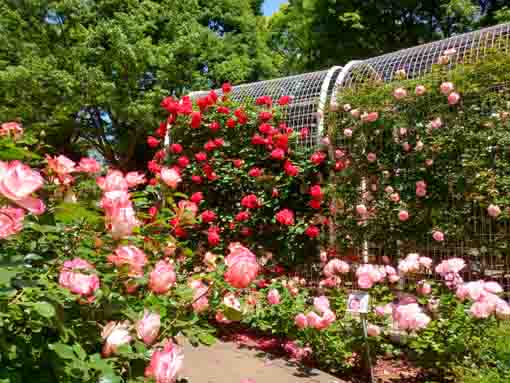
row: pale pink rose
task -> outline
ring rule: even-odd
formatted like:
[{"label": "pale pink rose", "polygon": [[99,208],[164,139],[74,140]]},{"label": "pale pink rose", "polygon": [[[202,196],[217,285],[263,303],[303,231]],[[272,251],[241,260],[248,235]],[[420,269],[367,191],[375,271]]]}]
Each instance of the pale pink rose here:
[{"label": "pale pink rose", "polygon": [[180,200],[178,204],[178,208],[183,211],[187,211],[191,213],[194,217],[196,215],[199,209],[197,204],[191,201],[187,200]]},{"label": "pale pink rose", "polygon": [[131,235],[134,228],[140,226],[140,221],[136,217],[133,207],[117,208],[111,215],[107,217],[107,224],[113,238],[116,239],[120,239]]},{"label": "pale pink rose", "polygon": [[272,289],[268,292],[267,297],[268,303],[271,305],[278,305],[280,302],[280,295],[277,289]]},{"label": "pale pink rose", "polygon": [[510,305],[505,301],[501,300],[496,306],[495,313],[496,313],[496,317],[501,320],[509,320],[510,318]]},{"label": "pale pink rose", "polygon": [[161,170],[161,177],[164,182],[172,189],[176,189],[178,185],[182,180],[178,171],[173,168],[163,167]]},{"label": "pale pink rose", "polygon": [[0,210],[0,239],[4,239],[17,233],[22,230],[23,226],[23,222],[25,215],[25,213],[23,209],[16,208],[12,207],[2,207]]},{"label": "pale pink rose", "polygon": [[368,152],[367,157],[368,162],[372,162],[371,163],[376,161],[377,157],[375,153],[369,153]]},{"label": "pale pink rose", "polygon": [[319,312],[322,314],[323,314],[329,310],[330,310],[330,304],[328,298],[325,296],[322,296],[314,298],[314,308]]},{"label": "pale pink rose", "polygon": [[[0,160],[0,194],[18,204],[22,205],[30,199],[30,195],[43,185],[44,181],[39,172],[34,170],[18,161],[12,161],[8,164]],[[29,207],[32,204],[28,203]]]},{"label": "pale pink rose", "polygon": [[138,185],[145,184],[146,182],[145,174],[134,171],[133,172],[129,172],[125,175],[125,179],[127,183],[130,188],[134,187]]},{"label": "pale pink rose", "polygon": [[393,95],[397,100],[400,99],[405,98],[407,95],[407,91],[403,88],[399,87],[401,88],[397,88],[393,91]]},{"label": "pale pink rose", "polygon": [[422,85],[418,85],[417,87],[416,85],[415,92],[416,96],[421,96],[425,94],[426,92],[426,87]]},{"label": "pale pink rose", "polygon": [[60,155],[56,157],[52,157],[47,155],[46,158],[48,165],[49,169],[50,169],[59,175],[63,175],[71,173],[77,171],[76,164],[75,162],[63,155]]},{"label": "pale pink rose", "polygon": [[136,330],[138,338],[144,342],[145,344],[150,345],[155,342],[158,336],[161,325],[160,315],[156,313],[150,312],[148,310],[144,310],[143,317],[136,324]]},{"label": "pale pink rose", "polygon": [[416,145],[415,146],[415,150],[419,152],[420,151],[422,151],[424,147],[424,143],[421,141],[417,141]]},{"label": "pale pink rose", "polygon": [[385,192],[389,194],[394,192],[394,191],[393,187],[389,186],[388,186],[385,188]]},{"label": "pale pink rose", "polygon": [[184,357],[181,348],[176,345],[172,341],[167,340],[162,350],[153,351],[150,362],[145,371],[145,377],[152,377],[156,383],[175,383],[177,380],[179,371],[182,367]]},{"label": "pale pink rose", "polygon": [[419,264],[428,269],[430,269],[432,265],[432,259],[428,257],[419,257],[418,262],[419,260]]},{"label": "pale pink rose", "polygon": [[417,289],[418,294],[423,295],[429,295],[432,291],[431,285],[428,283],[423,281],[418,284]]},{"label": "pale pink rose", "polygon": [[343,105],[343,109],[346,113],[347,112],[351,111],[352,108],[350,104],[345,104]]},{"label": "pale pink rose", "polygon": [[377,337],[380,335],[381,331],[380,327],[376,325],[370,324],[368,324],[367,329],[367,335],[371,337]]},{"label": "pale pink rose", "polygon": [[399,220],[403,222],[407,221],[409,218],[409,213],[405,210],[401,210],[400,212],[399,210],[398,216]]},{"label": "pale pink rose", "polygon": [[206,311],[209,307],[208,295],[209,289],[202,281],[195,280],[190,283],[190,287],[194,290],[193,296],[193,300],[192,307],[195,313],[200,313]]},{"label": "pale pink rose", "polygon": [[3,136],[8,135],[13,137],[14,138],[18,138],[23,135],[23,130],[22,125],[16,122],[7,122],[0,125],[0,136]]},{"label": "pale pink rose", "polygon": [[113,354],[116,353],[119,347],[130,343],[132,339],[130,335],[129,326],[130,328],[129,322],[120,323],[118,322],[109,322],[102,330],[101,336],[105,342],[103,346],[102,353],[103,357],[108,357]]},{"label": "pale pink rose", "polygon": [[371,264],[363,264],[356,270],[357,282],[360,288],[367,289],[373,287],[373,285],[383,280],[386,274],[384,270],[379,267],[375,266]]},{"label": "pale pink rose", "polygon": [[452,259],[445,260],[436,266],[435,271],[440,274],[453,273],[457,273],[461,271],[466,265],[464,260],[460,258],[450,258]]},{"label": "pale pink rose", "polygon": [[130,270],[130,274],[139,275],[143,275],[143,269],[147,261],[147,257],[145,253],[137,247],[133,246],[119,246],[115,251],[115,252],[107,257],[108,261],[114,264],[115,266],[120,267],[127,265]]},{"label": "pale pink rose", "polygon": [[[64,262],[59,275],[59,284],[72,292],[86,297],[92,297],[95,291],[99,288],[100,284],[99,277],[91,272],[91,271],[95,270],[94,266],[88,262],[79,258],[75,258],[72,260],[68,260]],[[88,273],[81,273],[80,270],[86,271]]]},{"label": "pale pink rose", "polygon": [[427,193],[427,190],[423,188],[416,188],[416,196],[419,197],[425,197]]},{"label": "pale pink rose", "polygon": [[363,216],[367,214],[367,209],[365,205],[361,204],[360,204],[356,206],[356,211],[359,215]]},{"label": "pale pink rose", "polygon": [[403,127],[399,128],[399,135],[401,136],[405,136],[407,133],[407,128]]},{"label": "pale pink rose", "polygon": [[320,330],[325,329],[331,325],[336,319],[335,315],[332,311],[328,309],[322,313],[322,317],[320,318],[320,322],[315,324],[315,326],[310,326]]},{"label": "pale pink rose", "polygon": [[343,274],[348,273],[350,268],[349,265],[345,262],[341,260],[337,259],[331,259],[326,265],[323,270],[325,276],[327,277],[331,277],[335,276],[339,274]]},{"label": "pale pink rose", "polygon": [[444,233],[440,231],[434,231],[432,234],[433,239],[438,242],[440,242],[444,241]]},{"label": "pale pink rose", "polygon": [[429,123],[430,128],[434,129],[438,129],[442,127],[443,123],[440,117],[437,117]]},{"label": "pale pink rose", "polygon": [[329,137],[323,137],[321,140],[322,144],[326,146],[328,146],[330,144],[330,140]]},{"label": "pale pink rose", "polygon": [[157,294],[163,294],[169,291],[171,287],[175,285],[176,281],[176,274],[173,265],[163,260],[159,260],[156,264],[153,270],[150,274],[149,279],[149,286],[150,290]]},{"label": "pale pink rose", "polygon": [[357,109],[352,109],[350,112],[351,116],[355,118],[359,118],[360,116],[360,111]]},{"label": "pale pink rose", "polygon": [[427,159],[426,158],[425,163],[427,167],[431,167],[432,166],[434,162],[433,159]]},{"label": "pale pink rose", "polygon": [[460,96],[458,93],[454,92],[453,92],[449,94],[448,99],[448,104],[451,105],[455,105],[459,102],[461,97]]},{"label": "pale pink rose", "polygon": [[352,137],[353,133],[352,129],[347,129],[349,128],[345,129],[344,128],[343,134],[344,132],[344,136],[348,138]]},{"label": "pale pink rose", "polygon": [[492,305],[485,301],[478,301],[473,304],[470,309],[470,314],[476,318],[481,319],[485,319],[489,317],[493,312],[494,311],[494,307]]},{"label": "pale pink rose", "polygon": [[84,157],[80,159],[78,166],[75,171],[90,173],[97,173],[101,171],[101,166],[95,159],[91,158]]},{"label": "pale pink rose", "polygon": [[238,288],[246,288],[249,284],[255,280],[260,269],[255,256],[250,250],[238,243],[233,243],[228,246],[230,252],[225,261],[228,267],[227,271],[224,275],[225,280],[232,286]]},{"label": "pale pink rose", "polygon": [[449,95],[454,89],[454,84],[451,82],[443,82],[440,86],[440,91],[445,95]]},{"label": "pale pink rose", "polygon": [[316,313],[312,311],[306,315],[306,319],[308,327],[316,328],[316,329],[321,326],[321,322],[322,318]]},{"label": "pale pink rose", "polygon": [[96,180],[97,185],[105,192],[127,190],[128,188],[128,184],[124,177],[123,173],[117,170],[109,170],[106,177],[98,177]]},{"label": "pale pink rose", "polygon": [[299,329],[302,329],[308,327],[308,325],[307,316],[306,316],[302,313],[299,314],[294,317],[294,321],[296,325]]},{"label": "pale pink rose", "polygon": [[393,320],[399,330],[404,330],[416,331],[426,327],[430,321],[430,318],[425,314],[422,311],[418,304],[414,303],[410,303],[412,304],[399,305],[394,309],[393,314]]},{"label": "pale pink rose", "polygon": [[503,292],[503,289],[500,284],[496,282],[490,281],[491,282],[486,282],[484,283],[484,287],[485,291],[486,291],[493,294],[499,294]]},{"label": "pale pink rose", "polygon": [[400,201],[400,197],[399,193],[395,192],[394,192],[392,193],[391,193],[389,197],[392,202],[398,203]]},{"label": "pale pink rose", "polygon": [[130,200],[130,195],[127,190],[118,190],[114,191],[104,192],[102,199],[100,201],[100,207],[104,210],[106,215],[109,216],[114,215],[116,211],[121,208],[129,208],[133,206]]},{"label": "pale pink rose", "polygon": [[237,297],[233,294],[231,293],[229,293],[225,295],[223,299],[223,303],[224,305],[237,311],[241,311],[241,304]]},{"label": "pale pink rose", "polygon": [[494,218],[500,215],[501,214],[501,210],[498,205],[490,204],[487,209],[488,215]]}]

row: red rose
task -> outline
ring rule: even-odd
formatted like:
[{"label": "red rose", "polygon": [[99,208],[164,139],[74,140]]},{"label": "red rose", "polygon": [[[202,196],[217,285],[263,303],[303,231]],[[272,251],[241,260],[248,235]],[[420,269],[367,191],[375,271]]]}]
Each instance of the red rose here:
[{"label": "red rose", "polygon": [[252,137],[251,142],[254,145],[265,145],[266,143],[266,139],[263,137],[257,134],[256,134]]},{"label": "red rose", "polygon": [[209,97],[212,103],[216,103],[216,102],[218,98],[218,97],[217,93],[213,90],[212,89],[209,93],[208,97]]},{"label": "red rose", "polygon": [[319,152],[321,151],[317,152],[316,152],[311,156],[310,161],[316,165],[320,165],[325,159],[326,158],[326,154],[323,152]]},{"label": "red rose", "polygon": [[250,212],[248,211],[241,211],[243,212],[239,212],[235,217],[235,220],[238,222],[242,222],[248,220],[250,217]]},{"label": "red rose", "polygon": [[261,121],[266,122],[272,119],[272,113],[267,111],[261,111],[258,116]]},{"label": "red rose", "polygon": [[163,122],[161,122],[159,127],[155,132],[155,134],[159,137],[163,138],[166,135],[167,131],[167,122],[165,121]]},{"label": "red rose", "polygon": [[202,182],[202,177],[197,175],[195,175],[191,176],[192,183],[193,182],[197,184],[201,184]]},{"label": "red rose", "polygon": [[232,87],[230,83],[227,82],[222,85],[222,89],[223,93],[225,93],[226,94],[231,92],[232,91]]},{"label": "red rose", "polygon": [[215,121],[214,121],[209,125],[209,129],[213,132],[217,132],[220,128],[221,127],[219,122]]},{"label": "red rose", "polygon": [[190,201],[196,204],[199,204],[203,199],[203,193],[201,192],[196,192],[192,194],[190,198]]},{"label": "red rose", "polygon": [[209,223],[215,220],[216,219],[216,215],[213,211],[207,210],[203,212],[202,211],[201,218],[203,223]]},{"label": "red rose", "polygon": [[215,181],[218,177],[217,175],[214,171],[207,174],[208,181],[209,180],[210,181]]},{"label": "red rose", "polygon": [[209,106],[210,103],[210,99],[206,96],[207,97],[202,97],[197,100],[197,104],[199,107],[201,111],[205,109]]},{"label": "red rose", "polygon": [[279,192],[277,188],[273,188],[272,191],[272,197],[275,198],[279,196]]},{"label": "red rose", "polygon": [[294,224],[294,213],[289,209],[284,209],[276,213],[275,217],[277,221],[281,224],[289,226]]},{"label": "red rose", "polygon": [[152,136],[148,136],[147,141],[148,146],[151,148],[155,148],[160,145],[160,140],[159,140]]},{"label": "red rose", "polygon": [[200,152],[195,154],[195,159],[200,162],[206,161],[207,159],[207,154],[203,152]]},{"label": "red rose", "polygon": [[286,174],[293,177],[293,176],[297,176],[299,173],[299,168],[293,165],[292,162],[288,161],[286,161],[284,165],[284,170]]},{"label": "red rose", "polygon": [[204,144],[204,149],[207,151],[214,151],[212,150],[216,149],[216,145],[212,139]]},{"label": "red rose", "polygon": [[178,226],[176,228],[175,226],[174,232],[175,236],[179,238],[186,238],[187,236],[187,232],[182,227]]},{"label": "red rose", "polygon": [[171,96],[165,98],[161,101],[160,106],[167,110],[170,113],[177,113],[179,108],[179,103]]},{"label": "red rose", "polygon": [[251,194],[242,198],[241,203],[241,205],[249,209],[252,209],[259,208],[261,205],[256,195],[252,194]]},{"label": "red rose", "polygon": [[274,128],[270,125],[266,123],[264,123],[260,125],[258,130],[263,134],[268,135],[270,135],[274,133]]},{"label": "red rose", "polygon": [[287,150],[288,146],[289,139],[288,135],[281,134],[277,134],[272,137],[273,144],[277,147],[282,149]]},{"label": "red rose", "polygon": [[191,100],[189,96],[183,96],[180,101],[178,105],[178,111],[176,111],[180,114],[189,115],[194,111],[192,109],[193,105]]},{"label": "red rose", "polygon": [[334,171],[336,171],[336,172],[344,170],[346,167],[346,165],[344,161],[337,161],[334,166]]},{"label": "red rose", "polygon": [[310,238],[314,238],[318,237],[320,233],[320,229],[317,226],[309,225],[305,231],[305,235],[306,235]]},{"label": "red rose", "polygon": [[209,245],[214,246],[218,245],[220,242],[219,228],[214,226],[211,226],[208,230],[208,241]]},{"label": "red rose", "polygon": [[191,113],[191,119],[190,126],[195,129],[200,127],[202,119],[201,113],[197,111],[195,111]]},{"label": "red rose", "polygon": [[251,228],[247,227],[242,227],[240,231],[240,234],[245,237],[248,237],[252,235],[253,231]]},{"label": "red rose", "polygon": [[175,143],[170,145],[170,149],[172,153],[177,154],[181,153],[183,150],[183,149],[182,145],[178,144],[179,143]]},{"label": "red rose", "polygon": [[148,211],[149,215],[153,218],[158,214],[158,208],[155,206],[151,206]]},{"label": "red rose", "polygon": [[153,158],[155,161],[159,161],[163,159],[164,159],[165,155],[165,151],[163,150],[158,150],[160,151],[156,152]]},{"label": "red rose", "polygon": [[218,147],[222,147],[224,144],[224,140],[221,138],[216,138],[213,140],[215,145]]},{"label": "red rose", "polygon": [[266,105],[270,107],[272,104],[272,100],[270,96],[261,96],[256,99],[256,105]]},{"label": "red rose", "polygon": [[289,96],[283,95],[285,96],[280,97],[280,100],[279,98],[278,103],[280,106],[284,106],[289,104],[291,100],[291,97]]},{"label": "red rose", "polygon": [[158,181],[156,178],[151,178],[149,181],[149,185],[153,186],[157,185]]},{"label": "red rose", "polygon": [[218,113],[223,114],[229,114],[230,112],[229,108],[224,106],[218,106],[217,111]]},{"label": "red rose", "polygon": [[237,119],[238,123],[241,125],[245,125],[248,121],[248,117],[244,111],[245,110],[239,109],[238,109],[234,111],[234,114]]},{"label": "red rose", "polygon": [[184,168],[188,166],[190,162],[187,156],[182,156],[177,159],[177,164],[178,162],[179,167]]},{"label": "red rose", "polygon": [[234,167],[239,168],[241,168],[243,166],[244,162],[244,160],[239,159],[235,159],[231,162],[233,162]]},{"label": "red rose", "polygon": [[300,131],[300,138],[303,139],[307,138],[309,134],[309,129],[307,128],[302,128]]},{"label": "red rose", "polygon": [[149,171],[155,174],[158,174],[161,170],[161,166],[153,160],[148,162],[148,166],[147,166]]},{"label": "red rose", "polygon": [[283,160],[285,157],[285,152],[283,149],[277,148],[278,149],[274,149],[271,153],[271,158],[274,159],[279,160]]},{"label": "red rose", "polygon": [[314,209],[320,209],[321,207],[321,200],[312,200],[309,202],[309,206]]},{"label": "red rose", "polygon": [[317,200],[321,200],[323,198],[323,194],[320,185],[315,185],[311,187],[309,192],[313,199]]},{"label": "red rose", "polygon": [[235,128],[237,124],[237,121],[232,118],[230,118],[228,119],[226,124],[228,128]]},{"label": "red rose", "polygon": [[262,175],[263,174],[263,170],[259,168],[255,167],[251,169],[250,169],[248,173],[249,176],[254,177],[258,177]]}]

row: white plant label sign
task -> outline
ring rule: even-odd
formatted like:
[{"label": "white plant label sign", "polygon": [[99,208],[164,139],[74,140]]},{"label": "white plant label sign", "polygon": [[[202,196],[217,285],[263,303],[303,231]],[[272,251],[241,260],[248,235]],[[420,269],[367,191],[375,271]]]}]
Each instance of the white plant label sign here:
[{"label": "white plant label sign", "polygon": [[368,313],[369,309],[369,293],[362,291],[356,291],[349,294],[347,304],[347,312],[364,314]]}]

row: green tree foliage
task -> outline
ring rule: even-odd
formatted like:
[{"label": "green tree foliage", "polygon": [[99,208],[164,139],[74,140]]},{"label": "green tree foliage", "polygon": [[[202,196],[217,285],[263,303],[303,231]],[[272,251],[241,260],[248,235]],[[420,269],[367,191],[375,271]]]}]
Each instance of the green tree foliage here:
[{"label": "green tree foliage", "polygon": [[264,34],[257,34],[261,2],[252,0],[219,0],[214,2],[199,0],[164,0],[160,1],[140,0],[106,0],[94,1],[72,0],[3,0],[0,4],[0,121],[19,119],[26,128],[44,130],[55,147],[71,155],[78,146],[93,148],[115,166],[130,168],[146,160],[147,149],[143,142],[144,136],[158,126],[159,101],[168,94],[182,94],[191,90],[220,85],[224,81],[239,82],[250,81],[274,75],[273,61],[264,41]]},{"label": "green tree foliage", "polygon": [[272,16],[269,22],[271,33],[271,47],[285,59],[285,64],[281,67],[290,72],[300,72],[306,70],[322,69],[335,65],[342,65],[352,59],[365,58],[447,37],[457,33],[469,31],[481,26],[491,25],[506,20],[501,10],[507,2],[495,0],[429,0],[425,1],[411,0],[290,0],[288,5]]}]

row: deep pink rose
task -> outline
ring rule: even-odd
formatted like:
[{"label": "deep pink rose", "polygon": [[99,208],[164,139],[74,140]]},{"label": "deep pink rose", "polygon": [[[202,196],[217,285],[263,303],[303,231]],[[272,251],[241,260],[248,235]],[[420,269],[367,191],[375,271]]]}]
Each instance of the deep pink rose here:
[{"label": "deep pink rose", "polygon": [[276,213],[275,217],[277,221],[281,224],[286,225],[293,225],[294,223],[294,213],[289,209],[284,209]]},{"label": "deep pink rose", "polygon": [[[59,280],[60,285],[74,293],[86,297],[91,298],[100,285],[99,277],[91,272],[95,269],[93,265],[83,259],[75,258],[72,260],[65,261],[60,271]],[[81,273],[79,270],[88,271],[88,273]]]},{"label": "deep pink rose", "polygon": [[23,227],[23,222],[25,215],[25,213],[23,209],[11,207],[2,207],[0,210],[0,239],[4,239],[21,231]]}]

